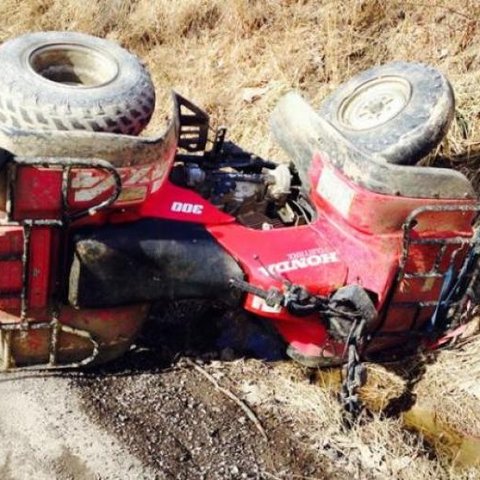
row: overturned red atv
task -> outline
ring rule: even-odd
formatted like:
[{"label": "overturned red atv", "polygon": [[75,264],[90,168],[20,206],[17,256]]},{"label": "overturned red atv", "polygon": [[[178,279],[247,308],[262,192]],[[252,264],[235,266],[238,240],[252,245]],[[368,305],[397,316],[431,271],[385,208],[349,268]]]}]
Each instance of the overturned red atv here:
[{"label": "overturned red atv", "polygon": [[38,366],[78,366],[113,359],[127,350],[141,329],[152,302],[189,299],[221,302],[227,309],[242,309],[269,320],[284,339],[289,356],[308,366],[329,366],[398,350],[405,352],[435,341],[460,324],[477,272],[478,243],[473,226],[479,209],[471,183],[457,171],[415,165],[441,141],[454,115],[452,87],[441,73],[425,65],[399,62],[365,71],[335,91],[317,112],[295,92],[281,99],[271,118],[272,132],[294,162],[283,166],[248,153],[226,140],[223,128],[210,140],[208,115],[175,93],[173,114],[164,134],[155,138],[136,136],[149,121],[154,105],[154,92],[149,76],[137,58],[110,42],[81,34],[52,32],[24,35],[0,46],[0,123],[1,168],[0,207],[3,212],[0,229],[0,326],[3,368]]}]

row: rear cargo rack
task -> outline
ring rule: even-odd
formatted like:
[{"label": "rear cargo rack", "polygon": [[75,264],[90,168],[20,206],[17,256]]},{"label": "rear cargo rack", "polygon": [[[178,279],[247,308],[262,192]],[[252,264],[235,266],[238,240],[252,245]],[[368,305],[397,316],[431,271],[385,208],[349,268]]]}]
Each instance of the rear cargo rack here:
[{"label": "rear cargo rack", "polygon": [[[0,226],[20,226],[23,230],[23,252],[21,257],[22,273],[21,291],[9,293],[20,296],[20,317],[18,322],[2,322],[0,316],[0,334],[1,362],[0,369],[5,370],[26,369],[73,368],[87,365],[95,361],[99,352],[99,345],[88,331],[72,327],[61,323],[59,318],[60,306],[60,299],[58,293],[53,292],[48,300],[48,309],[51,313],[50,319],[46,321],[31,321],[28,316],[29,308],[28,294],[29,290],[31,231],[38,227],[49,227],[58,229],[62,232],[70,222],[95,213],[113,204],[121,193],[121,178],[115,167],[108,161],[97,159],[87,160],[83,159],[57,158],[31,158],[13,157],[7,164],[7,187],[6,218],[0,221]],[[62,209],[58,219],[28,219],[14,220],[15,183],[18,166],[38,166],[44,168],[62,168],[61,198],[62,202]],[[113,180],[113,187],[111,195],[106,199],[84,210],[72,211],[68,202],[68,191],[71,170],[77,168],[84,168],[100,170],[109,174]],[[25,332],[35,330],[49,330],[49,357],[46,363],[37,363],[33,366],[26,366],[16,367],[12,357],[12,332],[17,331]],[[91,354],[80,361],[58,364],[57,351],[59,336],[62,331],[66,333],[87,339],[91,345]],[[59,251],[59,258],[63,258],[63,252]],[[64,268],[59,261],[58,269]]]}]

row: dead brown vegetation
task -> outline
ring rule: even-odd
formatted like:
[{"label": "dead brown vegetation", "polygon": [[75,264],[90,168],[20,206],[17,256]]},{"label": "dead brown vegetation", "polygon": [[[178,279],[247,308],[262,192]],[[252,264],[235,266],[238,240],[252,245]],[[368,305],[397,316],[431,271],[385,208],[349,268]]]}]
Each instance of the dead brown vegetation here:
[{"label": "dead brown vegetation", "polygon": [[[0,4],[0,42],[23,32],[35,30],[75,30],[114,39],[143,58],[152,72],[158,95],[158,106],[150,130],[159,129],[169,113],[169,93],[172,87],[208,110],[217,122],[230,126],[233,140],[261,155],[281,155],[268,137],[268,116],[280,95],[296,88],[315,105],[341,82],[362,69],[397,59],[419,61],[435,65],[449,77],[457,95],[457,119],[439,150],[450,162],[467,171],[476,179],[480,144],[480,19],[480,2],[476,0],[433,1],[367,0],[324,1],[306,0],[53,0],[3,0]],[[354,478],[478,478],[479,471],[453,471],[448,457],[435,457],[422,442],[422,438],[404,430],[400,420],[383,418],[377,413],[369,421],[350,432],[342,430],[339,407],[328,390],[320,390],[283,367],[268,371],[264,381],[254,386],[245,381],[244,391],[252,405],[304,424],[310,434],[306,445],[328,461],[333,473],[337,467]],[[478,364],[473,370],[469,363],[480,354],[477,347],[448,354],[430,371],[429,380],[417,394],[434,397],[441,392],[446,411],[455,411],[455,405],[462,404],[461,418],[479,421],[476,406],[478,396],[465,408],[465,389],[452,382],[467,369],[474,380],[480,378]]]},{"label": "dead brown vegetation", "polygon": [[[85,0],[81,2],[74,0],[3,0],[0,5],[3,21],[0,31],[0,41],[29,30],[77,30],[113,39],[137,53],[146,61],[153,75],[159,98],[157,112],[151,128],[158,128],[169,113],[169,92],[173,87],[207,109],[218,122],[231,126],[231,133],[235,140],[263,155],[278,153],[268,136],[268,116],[279,97],[290,89],[299,89],[315,106],[341,82],[364,68],[397,59],[420,61],[435,65],[448,75],[456,91],[458,119],[443,147],[445,153],[465,156],[478,149],[480,141],[478,86],[480,79],[480,60],[478,54],[480,4],[475,0],[408,2],[397,0],[351,0],[343,1],[281,0]],[[261,88],[259,96],[244,95],[247,88]]]},{"label": "dead brown vegetation", "polygon": [[464,340],[460,340],[454,345],[440,352],[437,358],[427,369],[422,379],[415,388],[416,402],[414,409],[406,414],[406,422],[421,429],[430,440],[435,443],[438,450],[452,457],[458,462],[480,465],[480,460],[478,452],[480,441],[480,413],[477,407],[480,396],[480,339],[477,335]]},{"label": "dead brown vegetation", "polygon": [[[457,469],[453,466],[451,458],[445,450],[437,457],[430,444],[423,441],[423,437],[405,428],[402,419],[398,417],[386,417],[381,413],[386,404],[402,392],[404,385],[400,379],[382,367],[369,365],[370,380],[363,392],[363,398],[373,407],[373,411],[351,430],[344,428],[341,407],[335,398],[338,387],[336,373],[323,373],[316,382],[311,383],[302,368],[290,363],[280,364],[273,367],[253,365],[249,363],[238,362],[235,368],[241,372],[244,380],[239,387],[245,398],[263,416],[281,418],[290,427],[292,434],[299,436],[306,449],[321,458],[329,478],[382,479],[388,478],[409,480],[422,479],[445,480],[449,479],[464,480],[478,478],[479,471],[474,468]],[[249,380],[251,370],[263,368],[265,375]],[[383,398],[385,404],[379,403],[378,398]]]}]

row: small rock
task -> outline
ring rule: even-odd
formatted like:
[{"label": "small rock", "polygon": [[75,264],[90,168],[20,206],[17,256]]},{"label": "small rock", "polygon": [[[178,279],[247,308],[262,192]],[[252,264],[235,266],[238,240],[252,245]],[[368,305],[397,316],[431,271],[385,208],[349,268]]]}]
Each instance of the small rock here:
[{"label": "small rock", "polygon": [[229,347],[226,347],[221,351],[220,356],[221,360],[226,361],[233,361],[236,357],[235,353],[233,349]]},{"label": "small rock", "polygon": [[242,92],[242,100],[247,103],[253,103],[258,100],[269,90],[268,86],[266,87],[248,87],[243,89]]}]

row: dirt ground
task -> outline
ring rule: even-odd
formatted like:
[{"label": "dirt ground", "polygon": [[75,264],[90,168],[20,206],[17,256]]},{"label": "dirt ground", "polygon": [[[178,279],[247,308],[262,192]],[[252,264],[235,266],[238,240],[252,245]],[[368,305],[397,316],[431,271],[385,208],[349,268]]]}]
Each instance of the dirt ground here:
[{"label": "dirt ground", "polygon": [[186,302],[180,308],[155,310],[152,318],[156,319],[138,340],[137,345],[122,358],[109,364],[92,369],[51,372],[4,373],[0,375],[0,480],[46,479],[71,480],[141,479],[218,480],[229,479],[378,479],[476,479],[479,470],[454,472],[448,459],[438,458],[432,448],[419,435],[404,429],[400,419],[369,413],[352,430],[342,427],[342,411],[333,389],[318,384],[318,376],[311,371],[283,360],[269,362],[256,359],[248,347],[252,333],[257,340],[263,335],[271,351],[275,350],[277,340],[268,336],[256,322],[249,323],[244,317],[236,326],[231,316],[211,317],[212,312]]},{"label": "dirt ground", "polygon": [[[300,477],[309,475],[318,478],[325,478],[321,463],[303,448],[282,419],[257,414],[265,429],[268,440],[264,438],[238,405],[216,390],[199,372],[181,362],[174,367],[160,372],[148,372],[113,375],[103,378],[97,376],[80,378],[76,381],[85,409],[91,412],[97,423],[113,434],[147,467],[156,473],[156,478],[175,479],[233,479],[290,478],[296,475]],[[223,385],[232,388],[235,378],[227,364],[207,367]]]},{"label": "dirt ground", "polygon": [[[91,370],[58,372],[6,373],[0,376],[0,430],[3,439],[0,451],[0,478],[4,480],[31,479],[87,480],[110,479],[253,479],[328,478],[323,462],[304,446],[302,436],[291,430],[289,419],[276,416],[266,409],[257,412],[255,407],[251,407],[266,434],[266,438],[239,405],[219,391],[201,372],[207,372],[224,388],[231,392],[247,406],[244,393],[237,388],[248,378],[253,382],[268,373],[268,364],[253,360],[223,361],[219,357],[233,359],[234,351],[230,348],[215,352],[213,344],[219,333],[218,325],[207,335],[199,336],[196,329],[205,327],[191,320],[199,314],[193,307],[187,316],[181,309],[167,311],[160,324],[153,325],[138,345],[118,361]],[[181,357],[182,352],[190,353],[191,361]]]},{"label": "dirt ground", "polygon": [[[267,441],[236,404],[219,392],[196,370],[181,362],[170,369],[152,365],[139,354],[130,367],[123,362],[101,372],[73,372],[61,375],[37,374],[5,374],[0,377],[0,431],[3,439],[0,451],[0,476],[1,480],[31,479],[92,480],[97,479],[266,479],[303,477],[326,478],[321,462],[303,448],[298,438],[281,419],[259,415],[268,437]],[[226,362],[213,368],[213,374],[228,386],[229,366]]]},{"label": "dirt ground", "polygon": [[42,480],[59,479],[104,479],[123,478],[128,479],[155,478],[155,473],[147,467],[111,434],[97,425],[88,409],[82,408],[78,390],[68,376],[58,376],[3,374],[0,378],[0,430],[2,438],[0,452],[0,476],[1,480],[34,479]]}]

